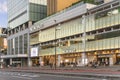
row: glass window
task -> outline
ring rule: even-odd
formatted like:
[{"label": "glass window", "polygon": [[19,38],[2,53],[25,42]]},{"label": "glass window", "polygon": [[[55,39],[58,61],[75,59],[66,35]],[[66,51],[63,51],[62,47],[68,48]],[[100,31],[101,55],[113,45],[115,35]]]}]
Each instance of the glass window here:
[{"label": "glass window", "polygon": [[119,38],[117,38],[119,37],[115,38],[115,48],[119,48]]},{"label": "glass window", "polygon": [[119,39],[119,49],[120,47],[120,35],[118,41]]},{"label": "glass window", "polygon": [[24,54],[28,54],[27,53],[28,41],[28,34],[24,34]]},{"label": "glass window", "polygon": [[19,38],[19,54],[23,54],[23,37],[22,34]]},{"label": "glass window", "polygon": [[18,37],[16,37],[15,40],[15,54],[18,54]]}]

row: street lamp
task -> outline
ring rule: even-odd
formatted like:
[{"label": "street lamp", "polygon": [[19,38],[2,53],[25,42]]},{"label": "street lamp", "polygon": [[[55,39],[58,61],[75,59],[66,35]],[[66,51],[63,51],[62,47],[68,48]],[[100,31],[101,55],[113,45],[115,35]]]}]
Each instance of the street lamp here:
[{"label": "street lamp", "polygon": [[[56,61],[57,63],[56,59],[57,55],[56,52],[57,54],[57,48],[56,50],[57,44],[57,30],[59,30],[61,29],[56,27],[58,26],[55,26],[55,66],[54,64],[55,68],[56,71]],[[54,20],[54,21],[56,25],[56,20]],[[60,24],[57,25],[60,26]]]}]

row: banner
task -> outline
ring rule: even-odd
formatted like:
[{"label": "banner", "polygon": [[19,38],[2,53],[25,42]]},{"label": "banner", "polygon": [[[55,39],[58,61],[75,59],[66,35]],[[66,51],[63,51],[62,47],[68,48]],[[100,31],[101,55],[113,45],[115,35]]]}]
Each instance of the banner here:
[{"label": "banner", "polygon": [[37,57],[38,55],[38,47],[33,47],[35,48],[31,48],[31,57]]}]

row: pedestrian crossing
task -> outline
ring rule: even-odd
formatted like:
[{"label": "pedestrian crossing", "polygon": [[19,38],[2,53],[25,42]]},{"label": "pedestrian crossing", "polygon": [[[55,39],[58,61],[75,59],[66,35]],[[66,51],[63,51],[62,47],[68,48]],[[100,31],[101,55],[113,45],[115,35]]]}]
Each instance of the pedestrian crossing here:
[{"label": "pedestrian crossing", "polygon": [[[56,79],[61,80],[109,80],[104,78],[102,79],[101,77],[100,79],[98,78],[87,77],[77,76],[72,76],[58,75],[44,74],[30,73],[26,73],[28,72],[24,73],[26,72],[22,73],[24,72],[0,72],[0,77],[1,77],[5,76],[6,79],[6,76],[12,78],[15,80],[22,80],[20,79],[25,80],[49,80],[47,79],[52,80],[58,80]],[[9,78],[7,79],[9,80]]]},{"label": "pedestrian crossing", "polygon": [[24,77],[30,77],[32,78],[36,77],[40,77],[40,75],[36,74],[32,73],[34,74],[30,73],[24,73],[12,72],[0,72],[0,74],[5,75],[13,76],[17,76],[21,77],[19,76]]}]

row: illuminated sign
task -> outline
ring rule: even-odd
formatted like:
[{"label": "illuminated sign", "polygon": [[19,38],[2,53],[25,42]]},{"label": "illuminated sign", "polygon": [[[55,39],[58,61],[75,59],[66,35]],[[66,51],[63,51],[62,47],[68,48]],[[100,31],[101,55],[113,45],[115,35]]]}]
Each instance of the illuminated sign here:
[{"label": "illuminated sign", "polygon": [[37,57],[38,55],[38,47],[33,47],[35,48],[31,48],[31,57]]}]

